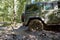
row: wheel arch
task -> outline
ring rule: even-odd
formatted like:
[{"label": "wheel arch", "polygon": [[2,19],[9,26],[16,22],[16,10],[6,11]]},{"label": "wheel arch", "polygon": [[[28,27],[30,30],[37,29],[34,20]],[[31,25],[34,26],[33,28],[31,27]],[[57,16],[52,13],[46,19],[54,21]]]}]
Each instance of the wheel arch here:
[{"label": "wheel arch", "polygon": [[33,18],[29,18],[29,20],[26,26],[28,26],[29,22],[32,20],[36,19],[40,20],[43,24],[45,26],[46,25],[43,20],[39,17],[31,17]]}]

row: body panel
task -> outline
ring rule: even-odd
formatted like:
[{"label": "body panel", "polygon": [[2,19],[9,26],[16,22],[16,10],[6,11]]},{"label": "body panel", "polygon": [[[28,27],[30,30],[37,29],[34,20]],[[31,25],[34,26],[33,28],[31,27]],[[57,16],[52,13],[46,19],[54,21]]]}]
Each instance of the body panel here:
[{"label": "body panel", "polygon": [[60,24],[60,10],[58,6],[58,2],[57,1],[55,2],[41,2],[33,4],[27,5],[25,11],[24,15],[25,13],[24,24],[27,24],[30,18],[32,18],[36,17],[37,19],[37,17],[41,18],[44,22],[46,24]]}]

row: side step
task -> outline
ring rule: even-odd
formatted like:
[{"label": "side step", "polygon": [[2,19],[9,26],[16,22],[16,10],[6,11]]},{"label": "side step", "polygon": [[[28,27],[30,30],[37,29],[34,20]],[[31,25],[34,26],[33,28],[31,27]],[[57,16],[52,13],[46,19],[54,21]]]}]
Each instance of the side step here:
[{"label": "side step", "polygon": [[52,31],[60,32],[60,25],[54,24],[56,25],[46,25],[44,28],[45,30]]}]

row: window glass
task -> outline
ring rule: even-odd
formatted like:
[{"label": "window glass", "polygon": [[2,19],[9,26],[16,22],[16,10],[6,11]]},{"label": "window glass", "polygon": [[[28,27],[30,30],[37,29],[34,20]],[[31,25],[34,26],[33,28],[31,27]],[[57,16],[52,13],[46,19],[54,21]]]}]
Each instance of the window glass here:
[{"label": "window glass", "polygon": [[60,8],[60,2],[58,2],[58,8]]},{"label": "window glass", "polygon": [[28,5],[26,8],[26,12],[27,10],[29,12],[38,10],[38,8],[37,4],[30,4],[32,5]]},{"label": "window glass", "polygon": [[53,9],[53,4],[51,3],[46,3],[45,6],[45,10],[48,10]]}]

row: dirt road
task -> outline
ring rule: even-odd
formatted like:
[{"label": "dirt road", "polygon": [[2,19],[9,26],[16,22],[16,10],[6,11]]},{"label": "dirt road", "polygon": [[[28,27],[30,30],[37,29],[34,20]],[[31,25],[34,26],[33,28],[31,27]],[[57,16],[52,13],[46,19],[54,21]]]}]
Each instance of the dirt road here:
[{"label": "dirt road", "polygon": [[29,28],[21,25],[19,25],[21,26],[16,28],[15,26],[15,29],[11,30],[10,31],[15,34],[9,34],[5,32],[1,33],[0,34],[0,40],[60,40],[60,33],[59,32],[47,31],[44,30],[40,31],[30,31],[26,30]]}]

